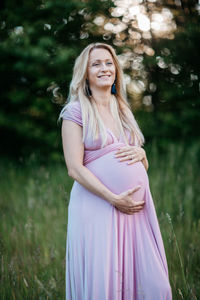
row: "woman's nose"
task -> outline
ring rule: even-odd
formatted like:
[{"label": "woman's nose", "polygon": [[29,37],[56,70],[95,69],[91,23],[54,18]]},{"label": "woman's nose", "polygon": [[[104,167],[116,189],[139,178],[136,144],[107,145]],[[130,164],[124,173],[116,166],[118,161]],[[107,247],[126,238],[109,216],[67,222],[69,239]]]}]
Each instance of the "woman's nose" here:
[{"label": "woman's nose", "polygon": [[106,63],[102,63],[101,66],[102,71],[103,70],[107,70],[108,67],[107,67]]}]

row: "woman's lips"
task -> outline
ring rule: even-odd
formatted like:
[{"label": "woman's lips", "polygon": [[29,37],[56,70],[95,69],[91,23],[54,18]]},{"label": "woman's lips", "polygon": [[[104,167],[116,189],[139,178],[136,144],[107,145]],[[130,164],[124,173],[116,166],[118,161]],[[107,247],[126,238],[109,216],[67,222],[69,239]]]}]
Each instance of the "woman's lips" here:
[{"label": "woman's lips", "polygon": [[100,76],[102,77],[98,77],[98,79],[103,80],[110,80],[112,78],[109,76]]},{"label": "woman's lips", "polygon": [[98,78],[107,77],[109,78],[111,75],[102,75],[98,76]]}]

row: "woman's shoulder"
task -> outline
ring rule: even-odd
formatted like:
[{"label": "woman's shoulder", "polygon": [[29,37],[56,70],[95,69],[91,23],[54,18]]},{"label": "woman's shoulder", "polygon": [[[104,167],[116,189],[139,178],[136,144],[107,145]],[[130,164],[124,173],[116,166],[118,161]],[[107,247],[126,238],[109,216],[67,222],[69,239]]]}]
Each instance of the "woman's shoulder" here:
[{"label": "woman's shoulder", "polygon": [[67,103],[67,106],[70,107],[78,109],[82,108],[81,107],[80,102],[81,101],[77,99],[72,101],[71,101]]},{"label": "woman's shoulder", "polygon": [[65,104],[64,108],[63,106],[63,111],[67,110],[69,111],[73,111],[71,112],[76,111],[80,111],[81,113],[81,105],[79,100],[74,100],[72,101],[71,101]]},{"label": "woman's shoulder", "polygon": [[78,100],[74,100],[69,102],[63,107],[63,108],[60,113],[59,119],[60,118],[70,120],[75,122],[82,126],[82,119],[81,108],[80,101]]}]

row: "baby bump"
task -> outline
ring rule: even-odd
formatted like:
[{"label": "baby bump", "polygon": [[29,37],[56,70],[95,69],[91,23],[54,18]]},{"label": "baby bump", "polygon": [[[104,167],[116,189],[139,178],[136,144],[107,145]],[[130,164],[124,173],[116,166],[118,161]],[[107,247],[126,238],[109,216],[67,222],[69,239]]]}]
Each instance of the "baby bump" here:
[{"label": "baby bump", "polygon": [[131,164],[127,164],[128,160],[119,162],[119,158],[114,157],[116,150],[104,155],[94,160],[86,165],[86,166],[102,183],[114,193],[119,194],[129,189],[140,185],[141,187],[138,191],[134,193],[134,201],[140,201],[144,199],[144,193],[146,188],[148,184],[148,177],[145,169],[141,161]]}]

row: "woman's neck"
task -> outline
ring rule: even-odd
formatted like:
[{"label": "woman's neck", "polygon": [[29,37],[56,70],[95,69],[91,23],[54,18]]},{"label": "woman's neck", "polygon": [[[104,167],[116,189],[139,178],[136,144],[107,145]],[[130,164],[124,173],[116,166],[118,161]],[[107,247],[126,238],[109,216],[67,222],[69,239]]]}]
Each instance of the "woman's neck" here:
[{"label": "woman's neck", "polygon": [[92,97],[98,107],[107,108],[105,107],[109,108],[112,95],[111,96],[110,88],[106,90],[98,90],[92,91]]}]

